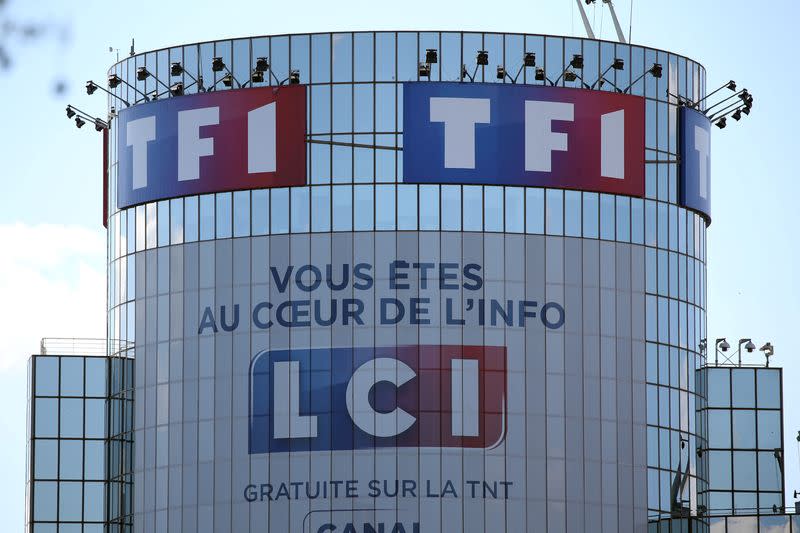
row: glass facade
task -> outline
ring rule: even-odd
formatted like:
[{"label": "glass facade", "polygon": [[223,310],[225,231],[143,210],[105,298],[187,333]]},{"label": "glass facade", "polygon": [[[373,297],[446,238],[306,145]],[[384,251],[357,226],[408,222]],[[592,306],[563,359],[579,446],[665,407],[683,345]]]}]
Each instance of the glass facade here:
[{"label": "glass facade", "polygon": [[[236,393],[238,367],[225,362],[255,348],[333,345],[336,339],[375,345],[388,341],[376,329],[364,338],[352,330],[344,337],[330,328],[288,335],[241,330],[226,336],[198,336],[198,322],[204,307],[253,303],[275,294],[264,265],[369,261],[404,253],[421,261],[429,251],[434,258],[479,258],[491,272],[491,257],[499,257],[493,286],[484,295],[535,292],[569,303],[580,323],[565,333],[518,338],[504,329],[494,341],[527,352],[516,379],[532,390],[531,372],[541,372],[544,409],[519,413],[528,437],[542,433],[541,456],[527,472],[528,510],[542,515],[549,531],[585,529],[616,531],[653,519],[710,507],[708,485],[692,451],[704,445],[694,414],[701,403],[693,372],[706,362],[697,347],[706,334],[706,220],[678,205],[677,95],[697,101],[705,94],[705,69],[689,59],[660,50],[582,39],[534,35],[444,32],[363,32],[259,37],[195,44],[140,54],[119,62],[111,71],[126,81],[113,91],[131,103],[158,88],[153,77],[138,81],[135,70],[143,65],[159,79],[185,82],[187,95],[198,91],[188,74],[172,79],[169,64],[178,60],[192,76],[202,75],[205,85],[228,91],[211,67],[213,57],[221,57],[236,79],[246,81],[257,57],[269,57],[275,77],[266,75],[264,85],[275,84],[296,69],[308,87],[307,186],[182,197],[112,211],[109,220],[108,337],[135,343],[135,349],[112,353],[121,359],[122,378],[111,381],[123,413],[110,435],[122,446],[109,469],[120,483],[111,517],[120,530],[150,531],[243,529],[271,518],[274,531],[289,527],[231,496],[231,487],[270,469],[259,459],[237,462],[237,411],[248,399]],[[438,49],[438,62],[432,65],[430,81],[460,81],[462,64],[473,65],[476,50],[487,50],[491,62],[515,72],[525,52],[533,52],[550,79],[558,79],[574,53],[584,54],[583,79],[592,83],[617,56],[625,60],[625,69],[605,75],[614,85],[625,88],[656,61],[664,66],[663,78],[643,77],[630,91],[646,100],[646,193],[644,198],[542,188],[466,185],[415,185],[402,183],[402,82],[419,80],[417,68],[428,48]],[[116,206],[116,133],[112,127],[109,205]],[[393,341],[427,339],[423,327],[387,333]],[[476,81],[502,84],[487,67],[478,67]],[[506,525],[537,523],[505,512]],[[464,523],[486,519],[458,506]],[[532,69],[522,69],[521,83],[537,84]],[[485,330],[473,342],[484,344],[499,333]],[[535,338],[542,343],[543,356],[533,355]],[[456,332],[462,344],[471,336],[466,330]],[[676,477],[684,481],[677,495],[672,489]],[[513,453],[502,460],[513,471]],[[514,273],[513,264],[526,264],[522,273]],[[613,92],[612,83],[597,88]],[[579,87],[561,78],[560,85]]]},{"label": "glass facade", "polygon": [[698,385],[705,388],[707,401],[699,413],[709,439],[702,448],[703,464],[707,467],[709,514],[725,515],[732,514],[772,514],[782,511],[784,506],[782,373],[780,368],[708,367],[698,372]]},{"label": "glass facade", "polygon": [[100,356],[62,355],[33,355],[29,361],[29,412],[26,530],[32,533],[103,533],[106,516],[106,471],[107,378],[109,359]]}]

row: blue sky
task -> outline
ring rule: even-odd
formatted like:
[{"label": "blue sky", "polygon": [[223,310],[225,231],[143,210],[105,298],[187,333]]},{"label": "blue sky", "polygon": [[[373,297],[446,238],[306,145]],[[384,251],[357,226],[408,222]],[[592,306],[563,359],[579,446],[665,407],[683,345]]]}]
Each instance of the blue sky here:
[{"label": "blue sky", "polygon": [[[4,437],[0,443],[0,530],[22,531],[25,433],[25,362],[43,336],[102,336],[104,331],[104,236],[101,224],[101,138],[89,126],[79,131],[63,114],[67,103],[101,115],[105,99],[86,95],[82,85],[89,78],[100,80],[115,57],[110,45],[127,54],[133,36],[139,51],[188,42],[259,34],[370,29],[433,29],[498,31],[584,35],[573,0],[441,1],[370,2],[354,0],[291,2],[229,0],[225,2],[105,1],[9,0],[0,14],[25,21],[46,23],[48,31],[39,42],[7,42],[15,64],[10,71],[0,71],[0,153],[4,191],[0,196],[0,320],[3,325],[0,342],[0,428]],[[800,187],[795,163],[798,111],[794,91],[800,79],[792,62],[800,7],[791,0],[772,0],[762,3],[714,0],[634,0],[632,42],[666,49],[692,57],[707,66],[710,88],[733,78],[756,95],[755,110],[745,121],[714,132],[712,153],[713,223],[709,231],[709,338],[727,336],[733,345],[739,337],[753,337],[758,345],[771,340],[777,349],[773,364],[785,367],[785,416],[787,492],[800,488],[800,473],[795,436],[800,428],[800,408],[796,410],[800,364],[793,352],[800,307],[800,257],[794,214]],[[614,39],[609,13],[588,11],[603,38]],[[630,0],[616,0],[624,28],[628,28]],[[53,84],[61,78],[68,88],[62,96],[54,95]]]}]

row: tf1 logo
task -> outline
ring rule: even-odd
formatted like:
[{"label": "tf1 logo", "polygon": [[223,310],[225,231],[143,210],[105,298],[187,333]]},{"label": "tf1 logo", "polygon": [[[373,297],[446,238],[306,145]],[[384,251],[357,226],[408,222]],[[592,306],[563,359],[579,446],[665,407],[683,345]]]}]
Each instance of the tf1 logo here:
[{"label": "tf1 logo", "polygon": [[249,450],[251,454],[295,451],[349,450],[390,447],[442,447],[489,448],[501,443],[505,433],[506,369],[506,347],[492,346],[431,345],[335,348],[263,351],[256,355],[251,364]]},{"label": "tf1 logo", "polygon": [[301,185],[306,181],[305,133],[306,119],[306,98],[304,85],[295,85],[277,88],[265,87],[195,94],[146,103],[121,111],[117,127],[119,167],[118,207],[122,208],[149,201],[188,195],[256,188]]}]

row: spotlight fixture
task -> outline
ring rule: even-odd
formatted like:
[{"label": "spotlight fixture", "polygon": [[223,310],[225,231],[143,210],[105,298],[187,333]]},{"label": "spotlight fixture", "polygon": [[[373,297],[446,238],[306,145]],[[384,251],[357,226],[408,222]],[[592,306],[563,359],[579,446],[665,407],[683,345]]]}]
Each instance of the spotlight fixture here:
[{"label": "spotlight fixture", "polygon": [[497,66],[496,76],[498,80],[502,80],[504,79],[506,75],[506,71],[504,67],[502,66]]},{"label": "spotlight fixture", "polygon": [[94,123],[95,127],[95,130],[99,132],[103,130],[108,128],[108,124],[101,120],[101,119],[97,118]]},{"label": "spotlight fixture", "polygon": [[259,57],[256,59],[255,70],[258,72],[263,73],[270,69],[269,59],[265,57]]},{"label": "spotlight fixture", "polygon": [[524,67],[535,67],[536,63],[536,58],[535,53],[531,52],[525,52],[523,58],[523,63]]},{"label": "spotlight fixture", "polygon": [[225,69],[226,67],[225,63],[221,57],[214,57],[212,60],[212,71],[215,72],[219,72]]},{"label": "spotlight fixture", "polygon": [[231,88],[233,84],[233,76],[229,73],[224,76],[221,80],[224,86]]},{"label": "spotlight fixture", "polygon": [[612,68],[615,70],[624,70],[624,59],[620,58],[615,58],[612,64]]},{"label": "spotlight fixture", "polygon": [[727,123],[726,117],[723,117],[719,119],[715,124],[718,128],[723,129],[726,127]]},{"label": "spotlight fixture", "polygon": [[538,81],[544,81],[546,77],[545,78],[545,73],[544,68],[540,67],[537,67],[535,73],[535,80]]},{"label": "spotlight fixture", "polygon": [[109,88],[113,89],[120,85],[122,83],[122,79],[116,74],[110,74],[108,77],[108,84]]},{"label": "spotlight fixture", "polygon": [[151,75],[149,71],[148,71],[146,67],[137,67],[136,77],[138,81],[144,81]]},{"label": "spotlight fixture", "polygon": [[180,62],[172,62],[170,66],[170,70],[171,76],[176,77],[181,75],[184,71],[184,70]]},{"label": "spotlight fixture", "polygon": [[477,53],[477,59],[476,57],[477,65],[481,66],[485,66],[488,65],[488,52],[484,50],[479,50]]},{"label": "spotlight fixture", "polygon": [[742,110],[740,109],[738,109],[731,115],[734,120],[739,121],[742,117]]},{"label": "spotlight fixture", "polygon": [[289,79],[289,83],[292,84],[299,84],[300,82],[300,71],[298,70],[291,70],[290,72]]},{"label": "spotlight fixture", "polygon": [[70,107],[72,106],[67,106],[66,110],[66,114],[69,119],[73,118],[76,114],[76,112]]},{"label": "spotlight fixture", "polygon": [[432,64],[438,63],[438,53],[436,49],[426,49],[426,57],[425,61],[428,65]]},{"label": "spotlight fixture", "polygon": [[662,65],[659,63],[654,63],[650,70],[650,72],[653,76],[655,78],[659,79],[662,77],[663,69]]},{"label": "spotlight fixture", "polygon": [[564,80],[567,82],[572,82],[576,81],[577,78],[577,74],[572,71],[566,71],[564,75]]},{"label": "spotlight fixture", "polygon": [[[773,345],[769,341],[758,350],[763,351],[766,359],[766,366],[769,367],[769,360],[774,354],[774,349]],[[798,441],[800,441],[800,432],[798,432]]]},{"label": "spotlight fixture", "polygon": [[740,110],[746,115],[749,115],[750,113],[750,109],[749,107],[745,107]]},{"label": "spotlight fixture", "polygon": [[80,117],[76,117],[75,119],[75,123],[77,128],[81,128],[85,125],[85,121]]},{"label": "spotlight fixture", "polygon": [[730,80],[726,86],[729,90],[734,91],[736,91],[737,84],[736,83],[734,80]]},{"label": "spotlight fixture", "polygon": [[182,96],[184,93],[184,84],[180,82],[174,84],[170,87],[169,91],[172,96]]},{"label": "spotlight fixture", "polygon": [[418,74],[420,78],[424,77],[428,77],[429,78],[431,73],[431,69],[430,64],[422,62],[418,64]]},{"label": "spotlight fixture", "polygon": [[264,80],[264,71],[259,71],[257,68],[252,71],[251,76],[251,82],[254,83],[262,83]]},{"label": "spotlight fixture", "polygon": [[86,91],[88,95],[92,95],[97,89],[98,88],[96,84],[95,85],[91,80],[86,82]]},{"label": "spotlight fixture", "polygon": [[580,54],[574,54],[572,59],[570,62],[570,66],[575,69],[583,69],[584,64],[584,60],[582,55]]}]

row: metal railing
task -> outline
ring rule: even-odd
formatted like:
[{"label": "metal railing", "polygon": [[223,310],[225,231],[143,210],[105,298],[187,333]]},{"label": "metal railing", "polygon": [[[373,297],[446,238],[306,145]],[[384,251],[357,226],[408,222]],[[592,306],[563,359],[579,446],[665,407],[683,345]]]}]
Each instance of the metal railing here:
[{"label": "metal railing", "polygon": [[76,355],[96,357],[102,357],[125,350],[133,346],[132,342],[126,340],[116,339],[90,338],[75,338],[50,337],[46,338],[42,338],[40,344],[40,355]]}]

